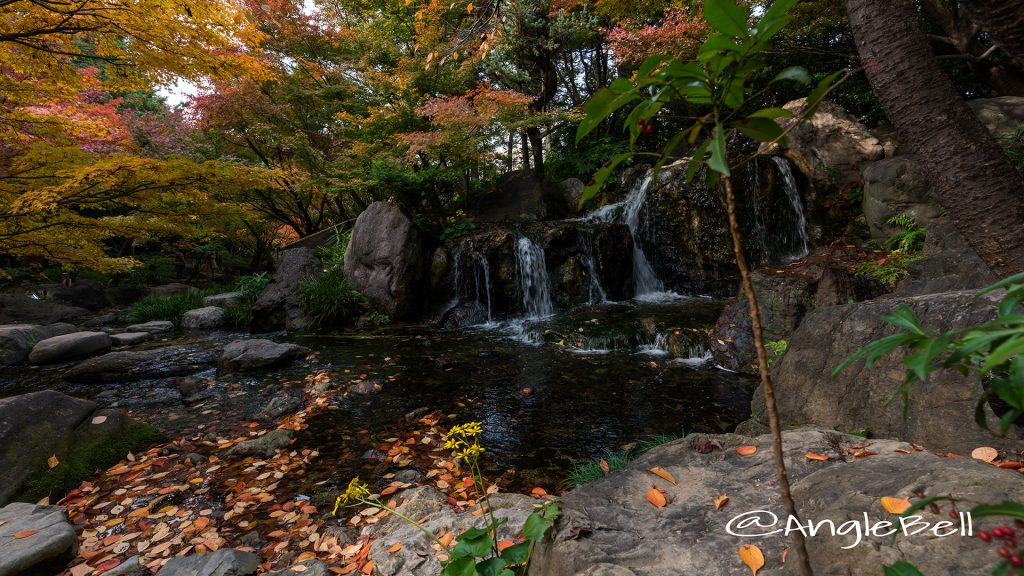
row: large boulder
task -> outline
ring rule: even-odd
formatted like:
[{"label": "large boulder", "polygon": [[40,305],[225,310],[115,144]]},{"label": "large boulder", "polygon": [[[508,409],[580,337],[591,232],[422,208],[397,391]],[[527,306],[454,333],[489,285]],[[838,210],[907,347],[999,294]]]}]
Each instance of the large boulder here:
[{"label": "large boulder", "polygon": [[189,556],[171,558],[159,571],[160,576],[248,576],[256,573],[261,562],[259,556],[253,553],[230,549],[223,549],[212,552]]},{"label": "large boulder", "polygon": [[519,170],[503,174],[496,183],[494,191],[480,199],[476,208],[470,212],[478,221],[492,223],[518,223],[544,220],[565,211],[564,202],[560,197],[558,186],[537,177],[533,170]]},{"label": "large boulder", "polygon": [[[792,549],[784,565],[781,559],[791,540],[781,532],[786,523],[772,461],[770,436],[692,435],[648,452],[622,470],[566,494],[562,499],[562,514],[552,535],[536,548],[530,576],[652,576],[677,575],[739,576],[751,574],[736,552],[742,544],[758,545],[766,560],[762,575],[798,574]],[[876,523],[896,520],[880,504],[881,496],[916,499],[915,493],[922,490],[929,496],[952,496],[961,512],[981,503],[992,504],[1024,498],[1024,478],[1016,471],[1005,470],[968,458],[947,458],[915,450],[907,443],[889,440],[868,440],[824,430],[806,429],[785,432],[783,445],[786,463],[801,521],[832,521],[837,527],[847,521]],[[808,538],[812,565],[816,573],[864,576],[881,574],[883,565],[903,560],[916,565],[927,575],[988,574],[1000,560],[993,547],[976,538],[919,536],[867,536],[854,548],[857,536],[849,524],[843,534],[834,535],[826,528],[814,538]],[[922,520],[932,525],[949,519],[950,503],[939,501],[940,514],[921,511]],[[668,505],[655,508],[644,496],[654,486],[664,490]],[[665,469],[679,483],[674,485],[649,472],[655,466]],[[753,456],[742,456],[734,450],[740,445],[756,445],[759,449]],[[995,526],[999,519],[975,519],[974,530]],[[852,455],[863,448],[878,454],[857,459]],[[739,526],[756,515],[764,524]],[[808,452],[830,457],[824,461],[807,459]],[[720,510],[713,503],[721,495],[729,500]]]},{"label": "large boulder", "polygon": [[250,330],[255,334],[283,329],[298,331],[308,330],[312,325],[311,319],[306,316],[302,308],[299,292],[300,284],[323,273],[323,265],[312,247],[299,247],[283,251],[271,281],[263,290],[252,307]]},{"label": "large boulder", "polygon": [[248,339],[232,342],[225,346],[221,354],[218,370],[222,373],[229,373],[262,370],[286,365],[299,358],[304,357],[311,351],[307,348],[289,343],[279,343],[264,339]]},{"label": "large boulder", "polygon": [[[41,575],[58,574],[64,570],[68,561],[77,553],[78,541],[74,528],[68,520],[65,509],[55,506],[38,506],[27,503],[12,503],[0,509],[0,576],[15,576],[23,574]],[[17,533],[33,532],[29,537],[15,537]]]},{"label": "large boulder", "polygon": [[20,324],[0,326],[0,366],[9,366],[23,361],[28,357],[31,350],[39,341],[56,336],[76,332],[74,325],[60,323],[47,326]]},{"label": "large boulder", "polygon": [[220,328],[224,325],[225,310],[221,307],[212,305],[201,308],[190,310],[184,313],[181,322],[181,327],[186,330],[212,330]]},{"label": "large boulder", "polygon": [[82,359],[109,350],[112,344],[109,335],[103,332],[74,332],[45,339],[35,345],[29,355],[30,363],[38,365],[73,361]]},{"label": "large boulder", "polygon": [[913,156],[897,156],[865,164],[863,170],[864,186],[863,209],[866,221],[872,237],[878,241],[883,241],[901,229],[888,223],[889,219],[895,215],[904,214],[913,217],[918,226],[927,227],[935,220],[943,216],[943,211],[931,197],[928,175]]},{"label": "large boulder", "polygon": [[31,295],[11,294],[1,294],[0,299],[0,324],[28,324],[45,325],[64,322],[73,322],[89,316],[90,312],[84,308],[70,306],[45,298],[40,294]]},{"label": "large boulder", "polygon": [[357,217],[346,252],[344,270],[346,280],[361,293],[379,310],[393,319],[398,320],[408,318],[416,313],[421,289],[419,282],[423,272],[423,259],[421,241],[416,227],[406,214],[397,205],[386,202],[374,202]]},{"label": "large boulder", "polygon": [[53,297],[70,305],[94,311],[110,307],[111,303],[108,298],[104,286],[93,280],[79,280],[68,286],[62,286],[53,290]]},{"label": "large boulder", "polygon": [[182,346],[143,351],[116,351],[86,360],[65,372],[63,377],[66,381],[84,383],[124,383],[150,379],[192,375],[216,365],[217,357],[216,351],[198,351],[193,348]]},{"label": "large boulder", "polygon": [[[817,309],[806,316],[790,339],[788,350],[773,370],[778,410],[783,422],[798,424],[810,423],[849,431],[865,429],[873,436],[902,438],[935,450],[967,453],[981,445],[1019,449],[1022,435],[1015,427],[1005,439],[974,425],[975,404],[984,392],[978,374],[963,375],[951,369],[930,374],[927,382],[912,387],[907,407],[898,398],[887,407],[886,402],[899,388],[905,375],[901,354],[893,354],[880,360],[869,370],[860,361],[833,378],[830,373],[844,359],[872,341],[894,333],[895,329],[880,318],[905,304],[915,311],[923,326],[940,331],[960,328],[990,320],[995,316],[995,296],[976,298],[974,290],[909,297],[893,297],[855,304]],[[762,390],[754,393],[752,410],[755,417],[762,422],[767,421]]]},{"label": "large boulder", "polygon": [[1000,140],[1013,139],[1016,132],[1024,123],[1024,97],[1018,96],[1002,96],[993,98],[969,100],[968,104],[977,117],[993,136]]},{"label": "large boulder", "polygon": [[[436,557],[437,552],[431,547],[433,543],[422,531],[392,515],[375,524],[364,527],[362,534],[372,540],[369,557],[374,561],[374,571],[381,576],[433,576],[442,572],[442,567]],[[409,518],[424,519],[419,525],[437,535],[451,530],[457,535],[473,527],[482,528],[487,522],[487,516],[478,509],[462,513],[456,513],[447,502],[445,496],[432,486],[423,486],[401,492],[396,496],[401,502],[396,510]],[[537,501],[527,496],[518,494],[495,494],[490,497],[491,507],[494,518],[508,520],[499,529],[499,539],[513,539],[519,533]],[[389,552],[398,543],[404,544],[398,551]]]}]

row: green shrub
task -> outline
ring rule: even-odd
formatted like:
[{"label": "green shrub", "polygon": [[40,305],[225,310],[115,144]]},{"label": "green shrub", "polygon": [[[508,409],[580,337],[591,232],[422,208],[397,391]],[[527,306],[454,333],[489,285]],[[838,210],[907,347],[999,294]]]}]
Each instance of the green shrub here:
[{"label": "green shrub", "polygon": [[255,302],[259,295],[269,283],[270,279],[266,272],[261,272],[245,276],[236,281],[235,290],[242,294],[242,299],[251,303]]},{"label": "green shrub", "polygon": [[785,353],[788,348],[788,341],[784,340],[778,340],[776,341],[772,341],[765,343],[766,350],[768,354],[768,365],[771,366]]},{"label": "green shrub", "polygon": [[362,295],[348,284],[341,269],[332,269],[314,278],[301,283],[299,289],[300,300],[304,311],[310,316],[316,326],[321,328],[344,322],[357,317],[368,307]]},{"label": "green shrub", "polygon": [[908,267],[910,263],[923,259],[927,256],[921,253],[911,254],[895,251],[880,259],[863,262],[855,267],[858,275],[870,277],[887,286],[893,286],[900,280],[909,275]]},{"label": "green shrub", "polygon": [[167,295],[148,296],[133,304],[129,313],[129,317],[132,322],[141,323],[158,320],[165,321],[170,321],[179,327],[184,313],[190,310],[203,307],[202,301],[204,297],[223,292],[223,289],[207,289]]},{"label": "green shrub", "polygon": [[607,463],[609,472],[622,469],[635,458],[655,448],[682,438],[682,435],[657,435],[639,440],[634,448],[624,452],[607,451],[600,457],[575,463],[570,470],[564,483],[569,489],[574,489],[599,479],[606,475],[601,466],[602,460]]},{"label": "green shrub", "polygon": [[441,241],[446,244],[452,240],[459,238],[468,234],[477,228],[477,225],[473,222],[468,220],[464,220],[459,222],[451,224],[444,229],[440,236]]},{"label": "green shrub", "polygon": [[339,229],[335,234],[333,238],[324,244],[318,249],[317,254],[326,270],[343,269],[345,254],[349,242],[351,238],[351,229],[343,231]]},{"label": "green shrub", "polygon": [[887,224],[900,228],[900,230],[888,238],[885,242],[886,249],[893,251],[900,251],[906,253],[918,252],[923,248],[926,237],[926,229],[918,226],[913,217],[905,214],[897,214],[887,220]]}]

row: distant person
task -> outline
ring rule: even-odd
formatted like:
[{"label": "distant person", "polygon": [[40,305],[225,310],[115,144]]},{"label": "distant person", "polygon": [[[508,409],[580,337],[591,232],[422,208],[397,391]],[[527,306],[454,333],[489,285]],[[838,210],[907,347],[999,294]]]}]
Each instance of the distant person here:
[{"label": "distant person", "polygon": [[176,280],[180,281],[184,278],[186,269],[186,259],[184,254],[180,249],[175,254],[175,260]]}]

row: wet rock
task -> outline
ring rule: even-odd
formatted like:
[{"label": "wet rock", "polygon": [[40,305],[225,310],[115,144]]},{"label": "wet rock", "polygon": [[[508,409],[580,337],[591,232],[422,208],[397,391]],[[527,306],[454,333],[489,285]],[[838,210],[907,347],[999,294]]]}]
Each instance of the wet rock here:
[{"label": "wet rock", "polygon": [[314,247],[299,247],[284,251],[276,264],[276,268],[271,281],[263,290],[253,305],[250,332],[261,333],[284,329],[299,331],[309,330],[313,323],[304,313],[298,292],[300,284],[323,273],[323,264],[316,255]]},{"label": "wet rock", "polygon": [[304,568],[300,570],[296,570],[293,566],[281,571],[271,573],[270,576],[332,576],[333,574],[329,569],[331,565],[325,562],[318,560],[309,560],[296,564]]},{"label": "wet rock", "polygon": [[996,139],[1001,140],[1012,139],[1020,126],[1024,124],[1024,97],[1016,96],[1003,96],[999,97],[969,100],[968,104],[981,122]]},{"label": "wet rock", "polygon": [[[666,574],[704,574],[739,576],[751,573],[736,557],[735,549],[742,543],[758,545],[767,561],[760,574],[797,574],[794,561],[781,566],[777,559],[790,543],[785,534],[739,537],[728,534],[725,524],[742,512],[765,510],[785,519],[771,462],[770,435],[753,438],[729,434],[716,436],[693,435],[650,451],[620,471],[564,495],[561,515],[552,534],[536,550],[530,576],[565,576],[589,574],[621,574],[625,576],[652,576]],[[817,428],[784,432],[784,452],[801,520],[832,521],[837,525],[852,520],[863,522],[865,513],[872,523],[893,519],[878,502],[882,496],[910,498],[922,488],[930,495],[953,495],[961,511],[978,504],[1020,499],[1024,494],[1024,485],[1019,476],[968,458],[943,458],[928,452],[914,452],[907,443],[874,439],[868,447],[878,455],[854,459],[850,453],[865,440]],[[840,549],[854,543],[854,534],[808,538],[813,568],[819,574],[878,575],[884,565],[902,559],[917,565],[926,574],[989,573],[999,559],[992,548],[976,538],[912,536],[868,537],[856,549]],[[644,496],[654,483],[665,490],[669,503],[664,509],[651,506]],[[679,482],[676,486],[657,480],[648,470],[654,465],[666,469]],[[698,442],[715,439],[723,449],[701,454]],[[740,456],[734,449],[740,445],[755,445],[761,448],[753,456]],[[924,520],[932,523],[947,520],[948,503],[939,515],[924,512]],[[719,494],[730,497],[725,509],[717,510],[710,504]],[[806,453],[829,455],[828,461],[807,460]]]},{"label": "wet rock", "polygon": [[421,291],[419,284],[423,269],[421,241],[416,227],[399,206],[386,202],[375,202],[359,215],[353,229],[351,238],[346,251],[344,272],[346,280],[372,303],[374,307],[394,320],[405,319],[416,313]]},{"label": "wet rock", "polygon": [[224,347],[219,364],[219,372],[223,373],[242,372],[268,369],[287,365],[299,358],[305,357],[311,351],[307,348],[289,343],[279,343],[264,339],[247,339],[233,342]]},{"label": "wet rock", "polygon": [[[369,557],[374,560],[375,571],[382,576],[433,576],[441,572],[441,567],[431,547],[432,541],[418,529],[405,523],[396,517],[390,516],[380,522],[363,528],[362,534],[373,539]],[[457,535],[472,527],[483,527],[486,522],[486,515],[475,516],[471,513],[456,513],[448,504],[444,495],[433,487],[423,486],[402,491],[397,495],[401,502],[397,510],[411,518],[427,518],[420,525],[431,531],[452,531]],[[534,499],[521,494],[496,494],[491,497],[492,510],[495,518],[509,520],[498,529],[500,539],[511,539],[521,531],[526,518],[533,510]],[[404,546],[393,554],[387,551],[398,542]]]},{"label": "wet rock", "polygon": [[139,557],[134,556],[127,559],[116,567],[108,571],[104,572],[104,576],[149,576],[150,572],[148,568],[141,564]]},{"label": "wet rock", "polygon": [[430,407],[421,407],[407,413],[405,416],[406,422],[413,422],[418,420],[430,413]]},{"label": "wet rock", "polygon": [[208,461],[207,457],[201,454],[195,453],[189,453],[186,458],[192,466],[198,466]]},{"label": "wet rock", "polygon": [[212,384],[212,381],[202,378],[191,376],[175,379],[176,386],[183,400],[188,403],[192,403],[210,396],[206,393]]},{"label": "wet rock", "polygon": [[110,307],[111,303],[107,297],[104,287],[94,280],[79,280],[68,286],[62,286],[53,290],[53,298],[75,307],[84,308],[91,311],[95,311]]},{"label": "wet rock", "polygon": [[197,351],[191,347],[178,346],[144,351],[115,351],[84,361],[64,373],[64,380],[71,382],[111,383],[118,382],[132,382],[140,380],[190,375],[209,368],[216,364],[216,351]]},{"label": "wet rock", "polygon": [[186,311],[181,319],[181,327],[186,330],[211,330],[219,328],[224,325],[224,309],[217,306],[205,306],[207,307]]},{"label": "wet rock", "polygon": [[111,349],[111,338],[104,332],[75,332],[45,339],[36,344],[29,355],[30,363],[39,365],[73,361],[88,357]]},{"label": "wet rock", "polygon": [[287,448],[294,437],[294,432],[286,429],[275,429],[275,430],[254,439],[239,443],[229,449],[228,454],[234,456],[252,456],[266,458],[270,458],[280,449]]},{"label": "wet rock", "polygon": [[891,217],[901,214],[911,216],[919,226],[927,228],[936,219],[943,215],[943,211],[931,197],[928,176],[913,156],[897,156],[866,164],[863,169],[864,187],[863,210],[867,224],[873,239],[883,242],[901,229],[887,223]]},{"label": "wet rock", "polygon": [[301,410],[303,403],[299,398],[283,395],[273,397],[270,401],[257,416],[257,419],[264,421],[275,421],[284,416]]},{"label": "wet rock", "polygon": [[383,387],[379,381],[369,380],[364,380],[350,386],[349,391],[350,393],[360,395],[371,395],[376,393]]},{"label": "wet rock", "polygon": [[151,333],[142,331],[144,332],[131,332],[115,334],[111,334],[111,342],[114,347],[135,346],[143,343],[154,338]]},{"label": "wet rock", "polygon": [[256,573],[259,567],[260,559],[256,554],[231,549],[223,550],[185,557],[176,557],[169,560],[160,571],[161,576],[247,576]]},{"label": "wet rock", "polygon": [[492,223],[514,223],[540,221],[558,213],[564,213],[564,201],[559,198],[560,194],[558,188],[540,178],[531,170],[519,170],[501,175],[493,192],[482,198],[471,212],[478,221]]},{"label": "wet rock", "polygon": [[245,547],[253,548],[256,551],[266,544],[266,540],[257,530],[253,530],[248,532],[239,538],[239,544]]},{"label": "wet rock", "polygon": [[76,328],[69,324],[56,324],[45,326],[26,324],[0,326],[0,366],[6,366],[16,364],[25,360],[36,343],[51,337],[75,332]]},{"label": "wet rock", "polygon": [[[26,503],[12,503],[0,509],[0,576],[15,576],[21,574],[33,574],[40,575],[60,573],[77,551],[77,537],[64,509],[56,506],[38,506]],[[32,529],[37,533],[25,538],[14,538],[15,533]]]},{"label": "wet rock", "polygon": [[157,320],[139,324],[130,325],[125,328],[126,332],[146,332],[155,335],[169,333],[174,331],[174,324],[169,321],[161,321]]},{"label": "wet rock", "polygon": [[222,308],[226,308],[241,301],[243,297],[243,293],[235,291],[236,292],[231,292],[208,296],[203,298],[202,302],[204,306],[214,306]]},{"label": "wet rock", "polygon": [[568,178],[560,183],[561,190],[566,212],[570,214],[574,214],[579,212],[579,204],[586,186],[582,180],[575,178]]},{"label": "wet rock", "polygon": [[124,314],[117,312],[111,312],[109,313],[95,316],[81,323],[81,327],[91,329],[106,327],[121,322]]},{"label": "wet rock", "polygon": [[452,307],[443,314],[440,321],[440,325],[447,329],[454,329],[483,324],[488,321],[488,312],[486,306],[479,302],[473,301],[458,304]]},{"label": "wet rock", "polygon": [[395,473],[392,481],[412,484],[416,484],[424,482],[426,478],[422,472],[414,469],[403,469]]},{"label": "wet rock", "polygon": [[19,294],[1,294],[0,299],[0,324],[26,324],[47,325],[64,322],[75,322],[89,316],[90,312],[84,308],[68,306],[46,298],[41,295],[37,298]]},{"label": "wet rock", "polygon": [[[900,353],[881,358],[870,370],[859,361],[832,379],[829,375],[837,364],[869,342],[894,333],[893,328],[880,319],[901,305],[907,305],[916,312],[923,326],[942,332],[994,319],[996,302],[992,295],[976,299],[974,290],[909,297],[891,297],[850,305],[821,308],[808,314],[790,338],[788,350],[773,369],[778,409],[783,422],[798,424],[809,423],[846,430],[867,429],[872,436],[903,438],[934,450],[968,454],[976,447],[985,445],[1018,449],[1023,435],[1015,426],[1004,439],[973,424],[975,404],[984,392],[977,373],[963,375],[951,369],[929,374],[927,383],[912,387],[905,419],[902,400],[896,399],[888,408],[885,403],[898,389],[904,378],[904,367]],[[753,395],[752,412],[759,421],[767,422],[761,389]],[[994,426],[994,416],[987,410],[990,423]]]}]

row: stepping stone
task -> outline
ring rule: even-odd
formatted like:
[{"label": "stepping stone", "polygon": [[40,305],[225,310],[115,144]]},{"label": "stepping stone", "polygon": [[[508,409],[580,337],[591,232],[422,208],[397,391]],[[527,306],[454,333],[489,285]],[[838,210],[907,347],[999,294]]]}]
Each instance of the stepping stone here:
[{"label": "stepping stone", "polygon": [[131,332],[111,335],[111,339],[112,345],[116,347],[129,346],[134,346],[150,340],[153,336],[150,332]]},{"label": "stepping stone", "polygon": [[169,321],[151,321],[144,323],[127,326],[125,330],[129,333],[140,332],[146,332],[152,334],[160,334],[174,331],[174,324]]},{"label": "stepping stone", "polygon": [[65,509],[57,506],[39,506],[21,502],[9,504],[0,510],[0,576],[13,576],[24,573],[41,574],[57,574],[65,568],[67,562],[77,553],[77,538],[73,527],[68,520]]},{"label": "stepping stone", "polygon": [[108,351],[111,347],[111,338],[104,332],[76,332],[44,339],[36,344],[29,355],[29,362],[37,365],[64,362],[87,358],[99,353]]},{"label": "stepping stone", "polygon": [[259,557],[251,553],[230,549],[223,549],[218,551],[190,556],[171,558],[158,573],[162,576],[247,576],[256,573],[260,563]]},{"label": "stepping stone", "polygon": [[224,324],[224,309],[216,306],[208,306],[206,307],[187,311],[183,316],[181,324],[182,328],[188,330],[207,330],[219,328]]}]

